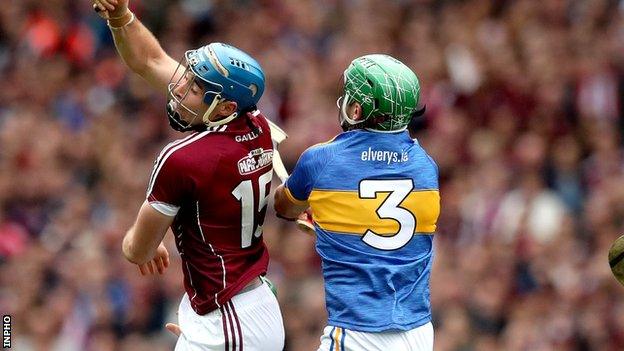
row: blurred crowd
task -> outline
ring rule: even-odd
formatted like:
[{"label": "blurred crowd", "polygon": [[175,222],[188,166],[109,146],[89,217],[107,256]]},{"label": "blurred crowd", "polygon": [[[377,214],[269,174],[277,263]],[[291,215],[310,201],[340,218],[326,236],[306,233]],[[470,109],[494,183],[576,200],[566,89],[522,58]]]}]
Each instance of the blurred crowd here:
[{"label": "blurred crowd", "polygon": [[[185,50],[213,41],[228,42],[256,56],[267,74],[267,89],[259,107],[291,135],[281,148],[288,168],[293,166],[302,150],[339,133],[336,100],[342,71],[354,57],[369,53],[390,53],[405,62],[420,77],[427,114],[411,131],[440,165],[442,212],[435,239],[436,249],[431,291],[436,351],[555,350],[624,350],[624,288],[612,278],[606,257],[610,245],[624,230],[624,1],[608,0],[260,0],[178,0],[131,0],[131,7],[174,58],[181,58]],[[0,312],[13,315],[13,346],[17,351],[62,350],[171,350],[176,339],[163,328],[165,322],[176,320],[175,312],[183,291],[179,259],[170,234],[166,240],[174,263],[163,276],[144,277],[121,255],[121,240],[143,201],[149,173],[158,151],[178,134],[168,129],[164,93],[154,91],[122,65],[105,23],[92,11],[90,0],[4,1],[0,7],[0,301]],[[272,257],[268,275],[278,286],[289,351],[315,350],[326,319],[320,264],[313,240],[268,212],[264,235]]]}]

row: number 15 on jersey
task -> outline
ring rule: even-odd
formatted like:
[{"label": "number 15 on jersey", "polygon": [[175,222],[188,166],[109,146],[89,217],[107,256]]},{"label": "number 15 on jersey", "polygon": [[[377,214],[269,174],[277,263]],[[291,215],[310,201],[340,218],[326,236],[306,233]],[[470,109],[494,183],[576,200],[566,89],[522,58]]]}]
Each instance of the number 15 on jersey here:
[{"label": "number 15 on jersey", "polygon": [[264,217],[260,214],[266,209],[269,193],[266,186],[272,181],[273,171],[271,168],[269,171],[261,175],[258,179],[258,189],[254,189],[252,180],[245,180],[241,182],[233,189],[232,194],[241,204],[241,247],[246,248],[252,245],[252,236],[258,238],[262,233],[262,225],[261,221]]}]

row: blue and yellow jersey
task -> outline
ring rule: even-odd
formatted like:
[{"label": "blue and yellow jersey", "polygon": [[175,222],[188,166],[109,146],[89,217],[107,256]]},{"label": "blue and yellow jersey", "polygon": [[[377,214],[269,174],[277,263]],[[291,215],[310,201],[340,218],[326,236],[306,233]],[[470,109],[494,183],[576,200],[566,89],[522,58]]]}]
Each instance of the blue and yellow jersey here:
[{"label": "blue and yellow jersey", "polygon": [[408,330],[427,323],[431,319],[430,304],[429,279],[433,255],[433,235],[440,209],[437,166],[424,149],[405,132],[395,133],[382,133],[363,130],[356,130],[340,134],[330,142],[313,146],[304,152],[286,183],[286,193],[290,200],[300,204],[309,203],[312,209],[317,237],[316,248],[322,260],[329,325],[360,331],[373,332],[388,330]]}]

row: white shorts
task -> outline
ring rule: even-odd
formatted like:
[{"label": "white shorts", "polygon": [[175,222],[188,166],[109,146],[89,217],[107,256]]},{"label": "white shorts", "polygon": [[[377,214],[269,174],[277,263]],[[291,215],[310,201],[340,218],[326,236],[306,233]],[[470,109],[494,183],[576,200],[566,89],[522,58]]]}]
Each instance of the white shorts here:
[{"label": "white shorts", "polygon": [[205,315],[199,315],[192,309],[187,293],[183,296],[178,312],[178,321],[182,332],[175,347],[175,351],[274,351],[283,349],[285,336],[282,317],[277,300],[267,284],[263,284],[249,291],[236,295],[222,307]]},{"label": "white shorts", "polygon": [[433,347],[434,333],[432,323],[431,322],[408,331],[365,332],[355,331],[343,328],[330,326],[325,327],[321,339],[321,344],[317,351],[432,351]]}]

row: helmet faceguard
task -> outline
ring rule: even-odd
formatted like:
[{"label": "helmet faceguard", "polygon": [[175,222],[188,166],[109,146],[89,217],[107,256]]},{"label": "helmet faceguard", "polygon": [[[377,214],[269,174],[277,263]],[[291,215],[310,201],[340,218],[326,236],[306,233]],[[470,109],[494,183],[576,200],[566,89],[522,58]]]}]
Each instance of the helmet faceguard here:
[{"label": "helmet faceguard", "polygon": [[[236,112],[225,118],[215,122],[210,121],[209,117],[217,104],[226,100],[221,95],[224,87],[219,83],[202,79],[196,75],[192,68],[193,59],[189,57],[193,50],[185,52],[185,58],[180,61],[177,68],[168,85],[168,94],[167,113],[171,127],[178,131],[186,131],[206,128],[202,125],[194,125],[195,119],[200,118],[208,126],[212,126],[224,124],[235,118],[237,114]],[[208,108],[204,114],[200,117],[200,112],[196,111],[184,104],[186,98],[196,84],[204,90],[203,102],[208,104]],[[194,117],[190,122],[184,121],[181,117],[180,109]]]}]

